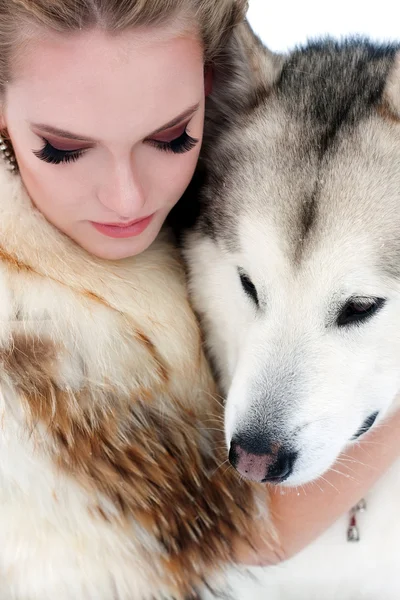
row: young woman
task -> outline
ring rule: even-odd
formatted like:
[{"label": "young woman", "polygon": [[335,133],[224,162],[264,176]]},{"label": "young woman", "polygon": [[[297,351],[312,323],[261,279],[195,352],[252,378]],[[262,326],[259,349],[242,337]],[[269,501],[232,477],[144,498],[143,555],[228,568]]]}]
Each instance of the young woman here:
[{"label": "young woman", "polygon": [[[0,403],[2,432],[0,438],[0,598],[24,600],[189,597],[206,583],[215,585],[218,569],[231,561],[269,565],[298,551],[358,500],[399,453],[394,427],[371,433],[367,442],[383,440],[365,460],[363,443],[349,452],[357,462],[358,476],[349,482],[328,473],[324,495],[316,486],[300,497],[297,492],[267,496],[264,487],[257,490],[262,505],[270,504],[270,514],[253,519],[253,491],[223,467],[222,415],[201,349],[201,336],[187,303],[182,271],[166,232],[159,233],[168,214],[193,176],[201,145],[206,95],[211,91],[212,63],[223,55],[227,40],[245,14],[245,0],[17,0],[0,0],[0,87],[4,164],[0,169]],[[295,524],[300,519],[308,525],[298,536]]]}]

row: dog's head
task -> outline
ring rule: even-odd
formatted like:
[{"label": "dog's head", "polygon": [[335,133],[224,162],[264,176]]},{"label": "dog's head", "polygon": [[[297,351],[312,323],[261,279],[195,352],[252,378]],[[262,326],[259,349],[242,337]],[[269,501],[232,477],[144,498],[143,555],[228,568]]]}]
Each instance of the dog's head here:
[{"label": "dog's head", "polygon": [[[251,76],[240,80],[249,84],[237,105],[211,100],[229,115],[204,158],[205,170],[200,192],[201,210],[196,224],[186,236],[185,251],[188,262],[193,303],[203,322],[209,351],[226,397],[226,438],[232,463],[246,478],[297,485],[318,477],[331,466],[343,449],[386,415],[400,389],[400,59],[396,47],[377,46],[361,40],[338,44],[330,40],[309,45],[282,60],[273,57],[256,43]],[[351,474],[350,468],[343,463],[342,472]]]}]

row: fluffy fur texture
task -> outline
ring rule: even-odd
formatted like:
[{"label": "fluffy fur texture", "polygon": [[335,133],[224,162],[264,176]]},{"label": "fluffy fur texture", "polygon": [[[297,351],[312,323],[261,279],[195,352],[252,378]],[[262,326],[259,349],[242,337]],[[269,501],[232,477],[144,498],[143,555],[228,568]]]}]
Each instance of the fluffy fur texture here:
[{"label": "fluffy fur texture", "polygon": [[387,413],[400,387],[399,372],[400,338],[391,331],[398,307],[399,255],[400,121],[393,109],[399,101],[394,83],[400,75],[395,46],[383,47],[360,41],[339,44],[329,41],[312,44],[281,61],[280,69],[258,45],[258,61],[270,66],[254,74],[253,90],[243,96],[239,105],[204,157],[204,180],[200,186],[200,214],[188,239],[186,254],[189,262],[194,303],[203,318],[210,351],[228,397],[226,421],[227,443],[237,434],[269,438],[270,443],[289,444],[299,455],[288,484],[301,484],[320,475],[330,466],[344,446],[359,432],[367,418],[378,412],[377,422]]},{"label": "fluffy fur texture", "polygon": [[[378,46],[364,40],[316,42],[285,57],[272,57],[246,28],[232,41],[234,52],[227,64],[236,75],[228,90],[217,89],[209,102],[213,123],[219,123],[203,157],[203,167],[192,189],[201,199],[185,241],[193,301],[204,326],[209,352],[227,397],[225,425],[227,445],[235,438],[256,449],[252,453],[270,455],[274,446],[287,449],[295,458],[284,483],[289,486],[301,485],[322,475],[373,419],[379,424],[398,403],[400,388],[400,337],[397,325],[400,312],[400,47]],[[397,506],[400,483],[398,464],[370,496],[368,512],[361,518],[362,540],[358,546],[346,543],[346,518],[287,565],[263,572],[264,588],[259,597],[282,600],[399,598],[400,594],[398,548],[400,529]],[[343,474],[352,477],[351,464],[343,463]],[[367,568],[374,563],[374,576]],[[236,96],[229,102],[229,92]]]},{"label": "fluffy fur texture", "polygon": [[219,468],[224,460],[221,406],[203,354],[199,330],[188,303],[182,269],[166,235],[141,256],[114,263],[93,259],[52,226],[33,207],[19,177],[0,167],[0,534],[0,600],[136,600],[190,597],[207,584],[213,585],[231,559],[233,543],[237,536],[248,536],[253,508],[252,492],[245,482],[239,482],[232,469]]}]

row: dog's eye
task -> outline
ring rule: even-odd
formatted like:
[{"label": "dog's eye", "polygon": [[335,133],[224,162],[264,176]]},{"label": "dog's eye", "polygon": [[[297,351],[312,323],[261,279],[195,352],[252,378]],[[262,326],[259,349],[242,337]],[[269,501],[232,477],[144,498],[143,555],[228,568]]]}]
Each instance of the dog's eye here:
[{"label": "dog's eye", "polygon": [[249,277],[243,270],[239,269],[238,271],[241,283],[242,286],[245,292],[254,302],[257,306],[259,305],[258,296],[256,288],[253,283]]},{"label": "dog's eye", "polygon": [[353,298],[348,300],[342,309],[337,319],[337,326],[345,326],[366,321],[379,311],[385,303],[385,299],[379,298]]}]

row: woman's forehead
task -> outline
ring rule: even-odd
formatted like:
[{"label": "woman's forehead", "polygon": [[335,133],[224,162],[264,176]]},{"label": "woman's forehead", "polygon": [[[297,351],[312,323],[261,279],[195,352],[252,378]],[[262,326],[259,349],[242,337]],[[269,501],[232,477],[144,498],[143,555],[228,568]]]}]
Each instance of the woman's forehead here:
[{"label": "woman's forehead", "polygon": [[120,130],[126,135],[127,122],[131,123],[138,135],[147,133],[173,118],[190,107],[199,102],[203,81],[203,54],[201,44],[195,34],[161,36],[159,27],[152,38],[153,30],[135,30],[113,37],[100,31],[87,32],[72,36],[54,36],[32,41],[32,49],[21,59],[19,71],[10,86],[9,101],[16,100],[27,117],[31,121],[78,132],[86,137],[95,137],[101,127],[103,134],[113,136]]}]

